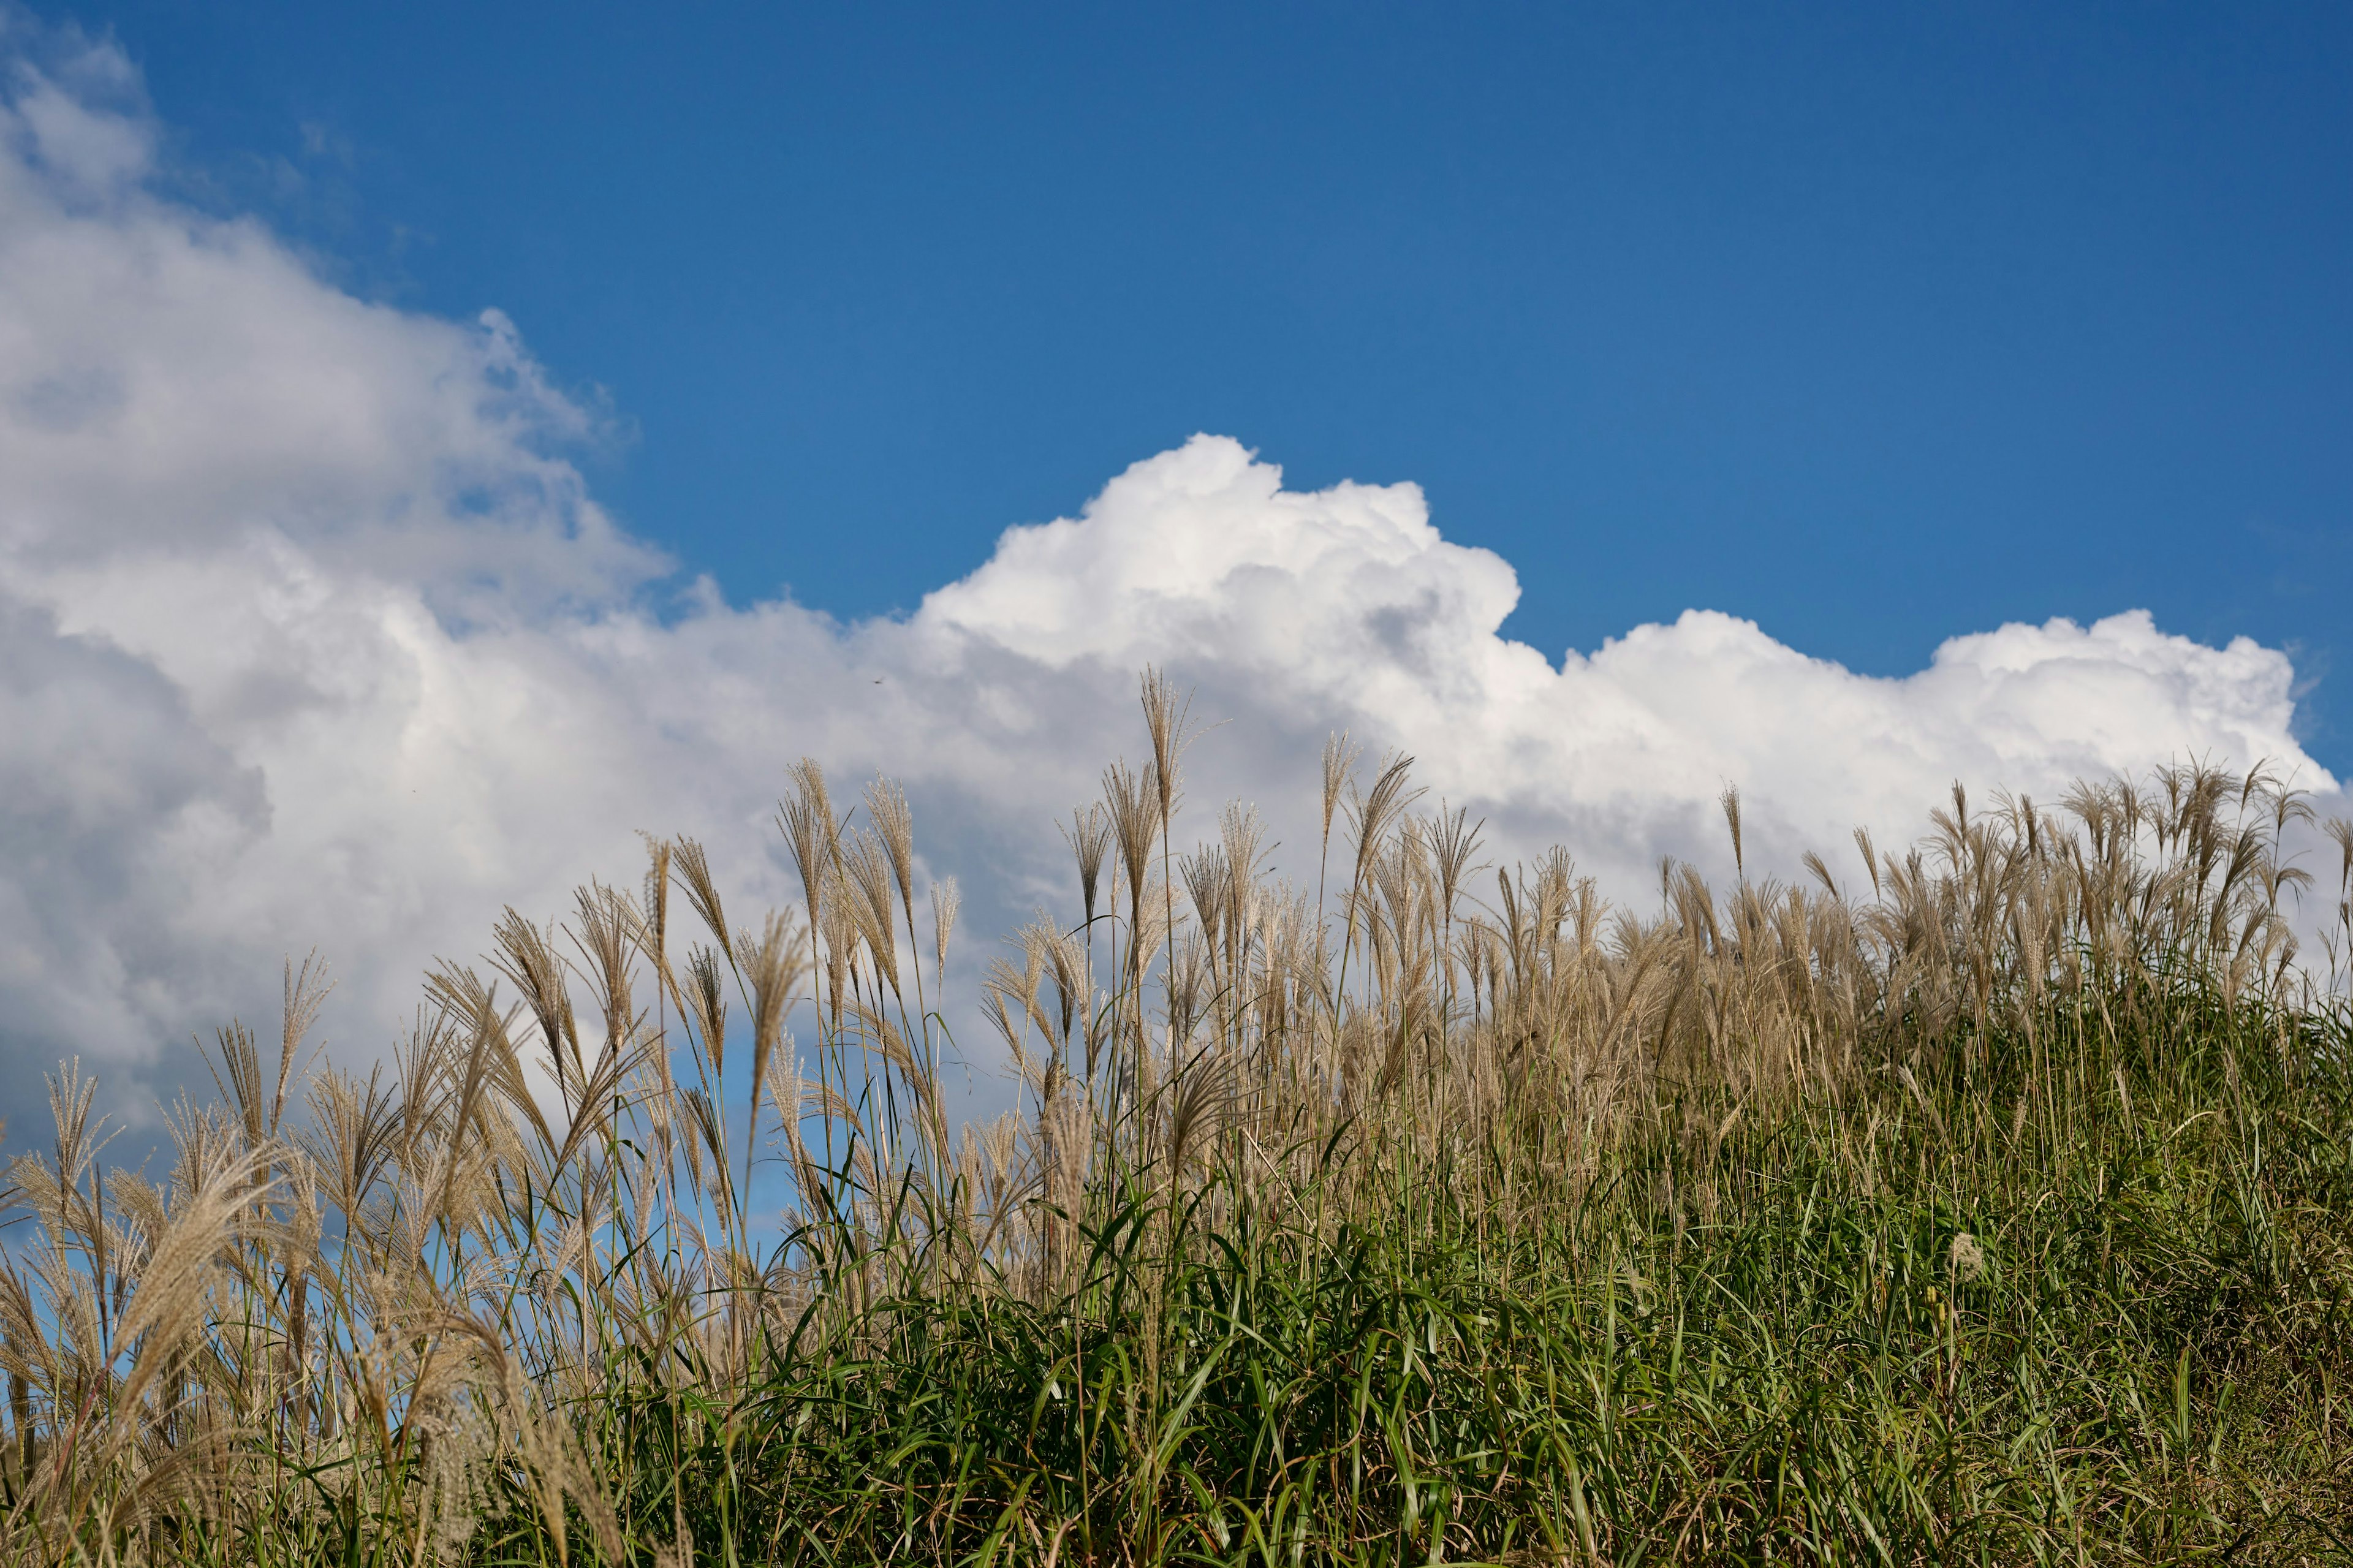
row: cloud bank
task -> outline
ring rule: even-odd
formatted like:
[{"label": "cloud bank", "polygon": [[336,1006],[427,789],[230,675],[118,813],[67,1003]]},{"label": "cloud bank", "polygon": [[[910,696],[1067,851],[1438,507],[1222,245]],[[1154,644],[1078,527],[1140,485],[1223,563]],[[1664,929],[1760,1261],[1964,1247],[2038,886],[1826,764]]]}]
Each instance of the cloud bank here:
[{"label": "cloud bank", "polygon": [[788,600],[735,607],[607,519],[565,453],[596,434],[596,416],[559,392],[496,311],[467,323],[399,311],[340,292],[257,222],[204,215],[158,194],[158,132],[119,53],[78,44],[7,63],[0,100],[0,1058],[17,1110],[37,1070],[73,1053],[132,1087],[185,1077],[192,1031],[267,1012],[282,957],[320,946],[342,978],[330,1031],[355,1057],[388,1045],[430,957],[473,953],[501,905],[550,916],[579,879],[635,877],[640,828],[703,837],[744,907],[787,894],[769,816],[786,763],[809,752],[846,777],[884,768],[909,782],[923,844],[964,882],[978,937],[1071,883],[1051,819],[1094,792],[1103,762],[1140,746],[1134,674],[1151,660],[1198,689],[1195,712],[1226,721],[1191,752],[1191,799],[1254,798],[1287,841],[1277,860],[1313,878],[1314,757],[1328,729],[1418,755],[1421,783],[1488,818],[1493,854],[1562,841],[1609,885],[1640,898],[1662,853],[1725,861],[1714,799],[1726,782],[1745,790],[1751,859],[1785,869],[1861,823],[1903,836],[1954,779],[2049,795],[2071,779],[2191,755],[2274,764],[2322,791],[2336,785],[2295,742],[2289,658],[2242,638],[2217,649],[2162,633],[2143,612],[1956,637],[1909,678],[1867,678],[1790,648],[1738,617],[1698,609],[1556,662],[1499,633],[1519,585],[1501,557],[1445,541],[1412,483],[1286,490],[1280,469],[1232,439],[1203,435],[1128,468],[1071,517],[1006,531],[988,563],[902,618],[841,623]]}]

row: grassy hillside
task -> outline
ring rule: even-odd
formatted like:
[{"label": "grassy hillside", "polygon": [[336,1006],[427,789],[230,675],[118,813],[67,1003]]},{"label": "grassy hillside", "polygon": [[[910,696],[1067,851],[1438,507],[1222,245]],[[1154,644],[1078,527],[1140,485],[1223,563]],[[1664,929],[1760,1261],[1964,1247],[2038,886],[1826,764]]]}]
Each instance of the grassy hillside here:
[{"label": "grassy hillside", "polygon": [[[696,845],[659,843],[640,892],[589,886],[561,929],[505,921],[484,967],[437,972],[416,1034],[375,1077],[300,1069],[317,985],[290,975],[281,1038],[221,1036],[219,1100],[178,1111],[178,1165],[162,1187],[98,1163],[88,1084],[61,1074],[55,1152],[17,1160],[0,1300],[5,1551],[16,1560],[165,1563],[1979,1563],[2353,1561],[2353,1031],[2326,962],[2296,961],[2284,916],[2295,900],[2343,909],[2348,867],[2282,864],[2301,803],[2267,782],[2194,769],[2081,786],[2058,806],[1952,799],[1915,847],[1842,858],[1859,876],[1715,888],[1670,864],[1655,902],[1612,910],[1563,853],[1491,867],[1472,821],[1419,798],[1402,759],[1366,766],[1335,741],[1320,782],[1324,866],[1312,886],[1270,879],[1252,814],[1173,824],[1184,715],[1163,681],[1146,677],[1147,763],[1108,770],[1102,801],[1071,819],[1074,900],[1006,944],[981,998],[1020,1075],[1021,1108],[994,1124],[951,1127],[939,1088],[954,889],[921,889],[903,796],[879,781],[849,814],[805,763],[779,813],[806,900],[739,924]],[[782,1242],[743,1196],[764,1161],[791,1190]]]}]

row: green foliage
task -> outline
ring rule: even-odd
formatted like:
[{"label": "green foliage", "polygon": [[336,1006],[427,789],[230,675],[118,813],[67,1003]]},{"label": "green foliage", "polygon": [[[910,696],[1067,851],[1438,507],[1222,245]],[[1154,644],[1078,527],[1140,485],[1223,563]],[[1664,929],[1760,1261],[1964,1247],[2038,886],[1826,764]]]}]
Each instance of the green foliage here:
[{"label": "green foliage", "polygon": [[[630,1478],[628,1518],[654,1543],[681,1511],[701,1559],[802,1562],[1751,1562],[2329,1561],[2353,1554],[2347,1397],[2348,1124],[2341,1032],[2221,1016],[2193,994],[2180,1052],[2123,1052],[2130,1075],[2090,1073],[2052,1110],[2014,1117],[2021,1062],[1943,1076],[1930,1099],[1870,1089],[1710,1142],[1666,1133],[1630,1141],[1600,1180],[1530,1191],[1498,1160],[1471,1152],[1424,1170],[1371,1158],[1338,1226],[1317,1226],[1312,1190],[1270,1195],[1240,1157],[1187,1194],[1173,1224],[1148,1182],[1090,1192],[1087,1268],[1070,1294],[1033,1304],[987,1285],[881,1301],[844,1331],[790,1342],[730,1397],[638,1394],[596,1409],[603,1448]],[[1230,1201],[1213,1235],[1195,1229],[1215,1194]],[[2277,1071],[2283,1037],[2307,1071]]]},{"label": "green foliage", "polygon": [[[55,1151],[10,1168],[25,1228],[0,1260],[0,1548],[10,1561],[189,1564],[1116,1564],[2352,1562],[2353,1033],[2339,982],[2298,963],[2284,908],[2314,882],[2283,847],[2309,813],[2273,783],[2189,768],[1974,813],[1960,792],[1907,856],[1864,854],[1872,900],[1743,879],[1721,897],[1688,868],[1663,867],[1657,915],[1612,911],[1560,851],[1487,879],[1476,826],[1459,809],[1417,814],[1407,759],[1387,758],[1360,788],[1345,739],[1326,752],[1314,893],[1268,877],[1255,814],[1230,807],[1197,848],[1173,845],[1186,704],[1148,673],[1149,764],[1107,772],[1103,802],[1073,815],[1079,911],[1022,931],[983,987],[1022,1102],[997,1122],[952,1128],[939,1083],[953,885],[931,888],[923,942],[905,796],[877,780],[855,832],[807,763],[779,816],[805,901],[738,928],[698,846],[658,841],[641,895],[591,884],[564,928],[502,921],[490,973],[445,965],[389,1075],[296,1070],[318,977],[291,973],[275,1072],[242,1027],[221,1035],[219,1101],[180,1109],[168,1181],[105,1168],[87,1082],[59,1075]],[[763,1157],[789,1187],[781,1241],[765,1241],[749,1196]],[[2353,831],[2339,825],[2338,932],[2353,936]],[[814,1024],[816,1077],[804,1079],[786,1018]],[[702,924],[691,945],[672,927],[674,891]]]}]

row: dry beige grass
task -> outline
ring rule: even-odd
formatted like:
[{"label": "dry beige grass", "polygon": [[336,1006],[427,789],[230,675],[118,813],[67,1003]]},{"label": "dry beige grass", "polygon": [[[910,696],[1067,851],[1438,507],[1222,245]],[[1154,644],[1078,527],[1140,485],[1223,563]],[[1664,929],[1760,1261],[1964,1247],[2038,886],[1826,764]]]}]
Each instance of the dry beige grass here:
[{"label": "dry beige grass", "polygon": [[[1256,816],[1229,807],[1191,850],[1175,848],[1187,707],[1169,681],[1145,677],[1146,764],[1115,764],[1070,825],[1081,918],[1039,916],[989,967],[982,1004],[1020,1079],[1018,1111],[957,1130],[941,1089],[940,989],[958,908],[952,883],[919,894],[912,813],[888,780],[863,792],[868,829],[849,829],[814,762],[797,768],[779,816],[804,901],[731,924],[716,873],[692,840],[653,841],[642,893],[591,883],[560,927],[507,912],[486,965],[435,972],[415,1031],[376,1071],[306,1068],[302,1044],[324,992],[314,964],[290,968],[274,1054],[236,1025],[217,1038],[218,1100],[172,1112],[175,1164],[161,1185],[104,1164],[89,1082],[69,1066],[54,1081],[55,1149],[17,1158],[8,1176],[29,1223],[0,1261],[0,1362],[9,1384],[1,1542],[16,1559],[174,1560],[209,1534],[353,1500],[418,1562],[462,1557],[497,1478],[522,1478],[557,1555],[623,1553],[610,1463],[564,1413],[607,1394],[617,1365],[643,1382],[751,1380],[769,1345],[827,1321],[853,1335],[873,1302],[961,1289],[1043,1303],[1070,1289],[1087,1255],[1085,1195],[1116,1169],[1204,1201],[1201,1233],[1230,1226],[1237,1204],[1329,1230],[1377,1197],[1381,1172],[1489,1161],[1498,1231],[1602,1177],[1624,1140],[1669,1134],[1693,1152],[1676,1213],[1705,1217],[1720,1200],[1709,1161],[1739,1124],[1852,1096],[1890,1074],[1938,1118],[1923,1081],[1959,1071],[1996,1037],[2025,1038],[2031,1062],[2014,1104],[1975,1103],[1976,1126],[1939,1129],[2000,1160],[2026,1129],[2063,1137],[2065,1107],[2126,1080],[2113,1056],[2047,1046],[2052,1019],[2073,1010],[2123,1052],[2139,1037],[2128,1008],[2198,975],[2231,1007],[2261,999],[2284,1020],[2334,1005],[2298,964],[2284,910],[2313,879],[2281,858],[2282,835],[2306,808],[2275,782],[2194,766],[2079,786],[2056,807],[1953,796],[1918,845],[1883,856],[1860,837],[1866,898],[1810,858],[1813,887],[1747,879],[1719,892],[1686,865],[1662,864],[1657,913],[1610,907],[1563,851],[1497,870],[1463,810],[1424,810],[1402,756],[1363,773],[1344,737],[1326,748],[1320,784],[1325,859],[1338,834],[1337,887],[1270,879]],[[793,1245],[761,1245],[746,1197],[758,1159],[782,1163]],[[1840,1134],[1861,1180],[1910,1159],[1902,1133],[1874,1125]],[[815,1034],[807,1079],[786,1019],[804,1003]],[[1726,827],[1741,857],[1739,798],[1726,794]]]}]

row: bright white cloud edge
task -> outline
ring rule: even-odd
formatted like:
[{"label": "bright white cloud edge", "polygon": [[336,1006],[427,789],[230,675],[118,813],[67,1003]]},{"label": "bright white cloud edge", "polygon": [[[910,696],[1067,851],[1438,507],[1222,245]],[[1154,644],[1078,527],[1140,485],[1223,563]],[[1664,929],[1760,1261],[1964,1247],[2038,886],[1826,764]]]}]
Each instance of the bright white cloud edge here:
[{"label": "bright white cloud edge", "polygon": [[2220,649],[2162,633],[2142,611],[1954,637],[1915,676],[1880,679],[1804,656],[1733,616],[1695,610],[1555,664],[1498,633],[1519,586],[1501,557],[1444,541],[1412,483],[1285,490],[1279,468],[1229,438],[1200,435],[1117,476],[1074,517],[1006,531],[989,562],[901,619],[841,623],[787,601],[736,608],[610,523],[565,453],[596,421],[552,385],[501,315],[464,324],[365,303],[332,287],[258,222],[206,216],[157,194],[157,132],[117,51],[53,36],[7,65],[0,128],[0,1046],[21,1106],[37,1070],[70,1053],[134,1085],[184,1075],[191,1032],[267,1010],[282,956],[321,946],[343,983],[329,1025],[346,1057],[380,1053],[411,1008],[427,960],[474,953],[502,904],[552,916],[578,879],[635,877],[640,829],[702,836],[725,868],[740,915],[791,894],[769,817],[787,763],[813,753],[847,784],[880,767],[909,781],[924,848],[965,881],[970,956],[1040,900],[1072,901],[1055,816],[1093,794],[1103,762],[1140,746],[1134,673],[1151,660],[1198,689],[1196,713],[1225,721],[1190,753],[1194,826],[1229,796],[1256,800],[1283,837],[1282,866],[1313,879],[1314,755],[1329,728],[1418,755],[1422,784],[1485,817],[1496,858],[1562,841],[1615,893],[1642,900],[1662,854],[1728,862],[1715,799],[1726,782],[1745,791],[1752,865],[1788,873],[1806,847],[1835,852],[1856,823],[1901,841],[1953,782],[2050,796],[2071,780],[2191,757],[2273,768],[2327,795],[2337,785],[2295,742],[2290,659],[2242,637]]}]

